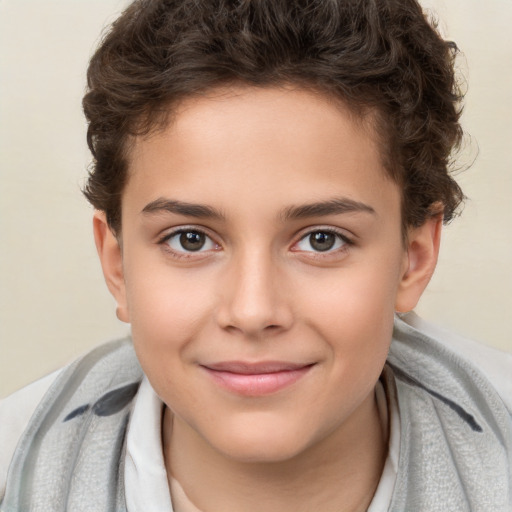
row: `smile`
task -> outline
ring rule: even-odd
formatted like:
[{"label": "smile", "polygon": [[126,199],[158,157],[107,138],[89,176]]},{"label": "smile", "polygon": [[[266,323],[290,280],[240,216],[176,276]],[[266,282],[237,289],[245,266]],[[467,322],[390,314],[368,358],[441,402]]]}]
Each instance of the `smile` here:
[{"label": "smile", "polygon": [[293,384],[307,374],[314,364],[299,364],[283,362],[271,361],[256,363],[249,363],[234,361],[230,362],[225,362],[201,366],[215,382],[223,388],[234,393],[247,396],[262,396],[275,393]]}]

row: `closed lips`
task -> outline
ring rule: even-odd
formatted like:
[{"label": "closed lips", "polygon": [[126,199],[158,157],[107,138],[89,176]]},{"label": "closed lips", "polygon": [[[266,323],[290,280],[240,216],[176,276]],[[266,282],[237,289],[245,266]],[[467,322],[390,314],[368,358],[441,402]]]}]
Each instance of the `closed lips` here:
[{"label": "closed lips", "polygon": [[206,368],[214,371],[234,373],[248,375],[274,373],[286,371],[292,371],[311,366],[314,364],[312,363],[296,363],[273,361],[269,361],[253,363],[234,361],[232,362],[224,362],[202,365]]},{"label": "closed lips", "polygon": [[315,364],[302,364],[286,362],[269,361],[256,363],[250,363],[234,361],[204,365],[203,367],[216,383],[226,390],[238,394],[248,396],[261,396],[276,393],[294,383],[303,377]]}]

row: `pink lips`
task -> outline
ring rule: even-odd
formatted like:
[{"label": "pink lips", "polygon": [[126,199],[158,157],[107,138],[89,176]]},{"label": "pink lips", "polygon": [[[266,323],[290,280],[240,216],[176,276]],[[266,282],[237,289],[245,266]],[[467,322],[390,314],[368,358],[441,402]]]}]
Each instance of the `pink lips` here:
[{"label": "pink lips", "polygon": [[229,361],[202,366],[218,385],[230,391],[239,394],[249,396],[261,396],[274,393],[292,384],[297,381],[307,373],[313,365],[311,364],[299,364],[275,361],[268,361],[256,363],[249,363],[237,361]]}]

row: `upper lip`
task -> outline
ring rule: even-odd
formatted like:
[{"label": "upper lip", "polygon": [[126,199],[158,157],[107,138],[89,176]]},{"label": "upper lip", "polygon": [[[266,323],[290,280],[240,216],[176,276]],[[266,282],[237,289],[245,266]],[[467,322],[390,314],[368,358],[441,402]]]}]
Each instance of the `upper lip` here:
[{"label": "upper lip", "polygon": [[211,370],[250,375],[253,374],[264,374],[295,370],[311,366],[312,363],[299,363],[279,361],[243,362],[245,361],[223,361],[225,362],[210,363],[202,365],[206,368]]}]

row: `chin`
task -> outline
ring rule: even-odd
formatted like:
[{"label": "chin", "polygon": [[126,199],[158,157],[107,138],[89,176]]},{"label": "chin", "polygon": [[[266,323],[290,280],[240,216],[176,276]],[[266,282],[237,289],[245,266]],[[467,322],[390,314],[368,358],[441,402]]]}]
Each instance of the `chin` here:
[{"label": "chin", "polygon": [[311,443],[309,437],[297,435],[296,428],[286,429],[271,425],[262,426],[254,424],[247,428],[223,429],[221,438],[211,439],[210,443],[214,449],[227,458],[243,463],[278,463],[292,459],[304,451]]},{"label": "chin", "polygon": [[230,446],[227,451],[222,454],[231,459],[241,463],[256,464],[268,464],[279,463],[291,460],[304,451],[296,446],[284,446],[280,443],[271,443],[268,439],[262,443],[254,443],[249,446],[248,445]]}]

